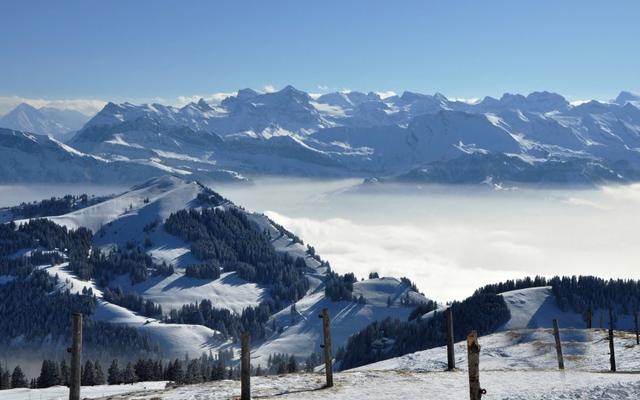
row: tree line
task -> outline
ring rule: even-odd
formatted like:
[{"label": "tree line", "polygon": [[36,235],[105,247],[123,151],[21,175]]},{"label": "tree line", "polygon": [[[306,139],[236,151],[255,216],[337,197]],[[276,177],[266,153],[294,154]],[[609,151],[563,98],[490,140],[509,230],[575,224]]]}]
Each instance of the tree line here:
[{"label": "tree line", "polygon": [[298,300],[306,294],[309,284],[303,272],[306,267],[304,259],[291,257],[288,253],[282,254],[277,253],[266,235],[240,210],[233,208],[227,209],[212,208],[200,210],[182,210],[170,215],[165,222],[164,226],[167,232],[188,242],[195,257],[205,262],[213,261],[225,271],[236,271],[239,277],[247,281],[271,285],[272,296],[278,309],[284,308],[289,302]]},{"label": "tree line", "polygon": [[[239,368],[232,366],[233,350],[220,350],[215,356],[211,352],[202,354],[199,358],[191,359],[187,356],[183,359],[164,360],[149,358],[139,358],[134,362],[121,363],[119,359],[113,359],[105,371],[99,360],[87,360],[81,367],[81,385],[85,386],[129,384],[146,381],[169,381],[179,384],[195,384],[226,379],[239,379]],[[48,359],[43,361],[39,376],[28,380],[19,364],[12,371],[4,368],[0,365],[0,390],[16,388],[45,388],[58,385],[70,386],[71,380],[71,372],[70,367],[66,360],[57,361]],[[251,375],[258,375],[295,373],[300,371],[313,372],[316,366],[321,365],[321,356],[313,351],[301,365],[294,355],[279,353],[269,355],[265,369],[260,365],[252,368]]]},{"label": "tree line", "polygon": [[80,195],[66,195],[62,197],[53,197],[39,201],[35,201],[31,203],[24,202],[16,206],[7,208],[12,215],[14,219],[23,218],[23,219],[34,218],[41,218],[47,216],[54,216],[66,214],[104,201],[110,198],[110,196],[90,196],[85,193]]},{"label": "tree line", "polygon": [[[347,369],[414,352],[440,346],[446,344],[446,323],[444,313],[436,311],[431,316],[423,318],[413,315],[409,321],[402,321],[396,318],[389,318],[374,322],[349,338],[345,348],[339,350],[336,354],[341,369]],[[490,294],[476,294],[461,302],[452,302],[451,307],[453,315],[455,340],[462,340],[471,329],[476,329],[480,335],[489,334],[508,321],[510,317],[509,310],[501,295]],[[429,312],[435,310],[436,303],[432,302],[421,307],[421,311]]]}]

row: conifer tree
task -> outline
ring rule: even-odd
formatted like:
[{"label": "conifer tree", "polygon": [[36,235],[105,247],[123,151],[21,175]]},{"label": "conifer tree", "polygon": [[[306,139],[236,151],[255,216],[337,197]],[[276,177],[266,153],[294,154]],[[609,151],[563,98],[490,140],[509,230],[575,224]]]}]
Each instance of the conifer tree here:
[{"label": "conifer tree", "polygon": [[3,372],[0,366],[0,390],[4,390],[12,388],[11,387],[11,375],[8,370],[4,370]]},{"label": "conifer tree", "polygon": [[60,375],[59,368],[56,362],[51,360],[44,360],[42,364],[40,376],[37,378],[37,382],[36,384],[38,388],[45,388],[61,384],[60,383]]},{"label": "conifer tree", "polygon": [[121,384],[122,382],[122,372],[121,372],[116,359],[114,359],[111,364],[108,370],[108,384],[111,385]]},{"label": "conifer tree", "polygon": [[84,386],[91,386],[95,385],[95,374],[94,367],[93,363],[89,360],[87,360],[82,370],[81,379],[81,385]]},{"label": "conifer tree", "polygon": [[97,385],[104,385],[106,382],[105,376],[101,366],[99,362],[97,360],[94,365],[94,384]]},{"label": "conifer tree", "polygon": [[16,366],[13,371],[13,372],[11,376],[11,388],[25,388],[28,386],[26,378],[20,366]]},{"label": "conifer tree", "polygon": [[132,364],[128,363],[124,371],[123,376],[123,382],[126,384],[130,384],[134,383],[138,381],[138,377],[136,375]]},{"label": "conifer tree", "polygon": [[293,373],[298,372],[298,364],[296,359],[294,355],[290,355],[289,359],[287,363],[287,373]]},{"label": "conifer tree", "polygon": [[60,364],[60,383],[65,386],[70,386],[70,369],[66,362],[67,361],[63,359]]}]

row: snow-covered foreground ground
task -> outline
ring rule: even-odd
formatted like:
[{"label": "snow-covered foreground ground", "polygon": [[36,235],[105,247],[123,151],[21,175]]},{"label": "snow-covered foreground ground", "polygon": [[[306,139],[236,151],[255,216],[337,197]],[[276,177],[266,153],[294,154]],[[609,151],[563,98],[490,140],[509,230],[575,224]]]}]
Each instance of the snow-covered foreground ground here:
[{"label": "snow-covered foreground ground", "polygon": [[[478,338],[481,346],[480,361],[480,370],[526,370],[557,369],[557,362],[554,337],[551,329],[523,329],[496,333]],[[580,329],[561,329],[560,333],[566,369],[594,372],[606,371],[610,368],[609,359],[609,344],[606,339],[608,331],[599,329],[590,330]],[[370,371],[376,370],[431,371],[444,370],[447,365],[446,347],[438,347],[363,366],[357,369]],[[636,345],[635,335],[627,332],[616,331],[614,339],[618,371],[633,372],[640,372],[640,346]],[[461,369],[466,369],[467,363],[466,342],[455,343],[456,366]]]},{"label": "snow-covered foreground ground", "polygon": [[[85,387],[81,387],[81,398],[95,398],[126,393],[130,394],[152,390],[159,390],[165,388],[167,382],[139,382],[139,383],[124,385],[104,385]],[[5,400],[66,400],[69,396],[69,391],[67,387],[61,386],[55,386],[45,389],[17,389],[5,390],[0,392],[0,399]]]},{"label": "snow-covered foreground ground", "polygon": [[[446,372],[365,371],[355,371],[335,374],[335,387],[323,390],[324,376],[317,374],[298,374],[275,377],[260,377],[252,379],[252,397],[272,399],[330,399],[334,400],[395,399],[459,400],[468,398],[468,377],[465,371]],[[481,373],[481,386],[487,390],[486,399],[520,400],[577,399],[587,400],[604,399],[636,399],[640,397],[640,376],[632,374],[617,374],[588,372],[530,371],[489,371]],[[105,393],[105,397],[114,400],[149,400],[153,399],[172,400],[217,400],[237,398],[240,393],[240,382],[227,380],[200,385],[191,385],[170,389],[115,395]],[[28,399],[15,397],[10,400]]]},{"label": "snow-covered foreground ground", "polygon": [[[486,399],[534,400],[569,399],[640,399],[640,346],[635,345],[635,335],[616,331],[616,352],[619,373],[609,373],[608,343],[604,341],[605,331],[568,329],[561,332],[565,354],[566,371],[558,371],[552,334],[549,329],[526,329],[501,332],[481,337],[481,386],[487,390]],[[324,374],[297,374],[252,378],[252,394],[254,398],[292,399],[413,399],[456,400],[468,398],[468,378],[465,343],[456,343],[456,361],[459,369],[453,372],[446,372],[446,349],[441,347],[406,355],[335,374],[335,388],[324,389]],[[164,385],[146,388],[134,387],[135,393],[125,393],[126,386],[104,388],[103,397],[113,400],[180,400],[184,399],[211,400],[238,398],[240,391],[239,381],[226,381],[164,389]],[[66,391],[60,388],[42,390],[9,391],[8,400],[21,400],[38,399],[51,400],[59,398],[52,395]],[[102,389],[94,386],[83,392],[83,397],[97,397]]]}]

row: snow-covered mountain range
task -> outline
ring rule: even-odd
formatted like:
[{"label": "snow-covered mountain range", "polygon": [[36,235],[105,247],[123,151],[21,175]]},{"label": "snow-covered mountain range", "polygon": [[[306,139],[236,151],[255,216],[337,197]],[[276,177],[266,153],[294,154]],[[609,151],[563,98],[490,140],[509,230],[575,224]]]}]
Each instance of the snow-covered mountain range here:
[{"label": "snow-covered mountain range", "polygon": [[241,174],[263,173],[316,176],[354,176],[384,178],[377,181],[393,180],[450,183],[512,182],[539,183],[594,183],[608,181],[636,181],[640,176],[640,96],[622,91],[617,98],[608,102],[590,101],[572,104],[559,94],[547,92],[535,92],[528,95],[506,94],[499,98],[486,97],[480,101],[451,100],[440,94],[430,95],[408,92],[386,98],[375,93],[343,92],[313,95],[288,86],[279,91],[265,94],[246,88],[214,105],[202,100],[180,107],[152,104],[109,103],[80,129],[66,144],[82,153],[91,154],[106,160],[152,165],[166,171],[177,170],[196,178],[231,171]]},{"label": "snow-covered mountain range", "polygon": [[63,142],[69,140],[91,117],[74,110],[59,109],[50,107],[37,108],[25,103],[21,103],[13,110],[0,118],[0,127],[43,135],[49,135]]}]

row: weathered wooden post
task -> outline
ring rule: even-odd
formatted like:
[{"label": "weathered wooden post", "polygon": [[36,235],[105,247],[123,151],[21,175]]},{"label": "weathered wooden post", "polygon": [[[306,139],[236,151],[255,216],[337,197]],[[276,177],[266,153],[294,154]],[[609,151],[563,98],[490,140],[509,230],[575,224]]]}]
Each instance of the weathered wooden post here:
[{"label": "weathered wooden post", "polygon": [[70,385],[69,400],[80,400],[81,372],[82,335],[82,313],[74,313],[72,317],[72,346],[67,350],[71,353],[70,380]]},{"label": "weathered wooden post", "polygon": [[587,329],[592,329],[592,325],[593,311],[591,306],[590,306],[587,312],[587,322],[586,320],[587,325]]},{"label": "weathered wooden post", "polygon": [[452,311],[451,307],[447,308],[445,313],[446,317],[447,333],[447,350],[448,370],[451,371],[455,369],[455,356],[454,343],[453,322],[453,318]]},{"label": "weathered wooden post", "polygon": [[243,332],[241,335],[241,371],[240,375],[241,379],[241,400],[250,400],[251,396],[250,387],[250,343],[250,336],[249,332]]},{"label": "weathered wooden post", "polygon": [[553,334],[554,332],[556,350],[557,354],[558,366],[560,370],[564,370],[564,365],[562,349],[561,341],[560,337],[558,320],[557,319],[553,319]]},{"label": "weathered wooden post", "polygon": [[479,374],[479,365],[480,347],[478,343],[477,332],[474,330],[468,334],[467,339],[468,361],[469,378],[470,400],[480,400],[483,394],[486,394],[486,391],[480,387]]},{"label": "weathered wooden post", "polygon": [[638,312],[637,310],[634,314],[635,325],[636,339],[637,345],[640,345],[640,334]]},{"label": "weathered wooden post", "polygon": [[319,316],[323,321],[323,330],[324,342],[321,346],[324,350],[325,369],[326,377],[326,388],[334,386],[333,385],[332,354],[332,350],[330,328],[330,318],[328,309],[324,308],[321,315]]},{"label": "weathered wooden post", "polygon": [[611,371],[616,373],[616,361],[615,356],[614,337],[614,333],[613,312],[611,307],[609,310],[609,333],[608,335],[610,351],[610,357]]}]

